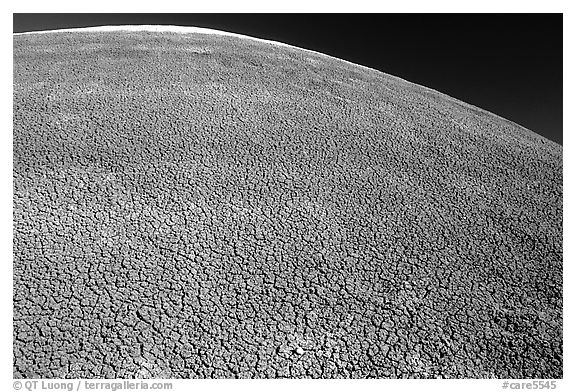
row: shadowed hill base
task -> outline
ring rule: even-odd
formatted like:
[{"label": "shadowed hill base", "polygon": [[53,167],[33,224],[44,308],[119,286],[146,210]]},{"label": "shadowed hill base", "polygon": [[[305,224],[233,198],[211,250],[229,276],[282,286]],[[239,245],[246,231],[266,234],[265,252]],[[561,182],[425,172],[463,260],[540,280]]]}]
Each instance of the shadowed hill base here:
[{"label": "shadowed hill base", "polygon": [[385,74],[311,52],[235,37],[217,35],[111,31],[37,34],[14,36],[14,377],[63,377],[455,377],[562,378],[562,147],[508,121],[444,95]]}]

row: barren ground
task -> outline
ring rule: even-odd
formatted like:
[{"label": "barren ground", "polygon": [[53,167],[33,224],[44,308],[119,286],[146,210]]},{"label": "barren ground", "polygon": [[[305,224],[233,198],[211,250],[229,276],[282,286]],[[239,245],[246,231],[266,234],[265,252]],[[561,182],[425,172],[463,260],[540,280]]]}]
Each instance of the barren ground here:
[{"label": "barren ground", "polygon": [[110,377],[445,377],[562,378],[562,147],[513,123],[423,87],[374,71],[310,52],[233,37],[193,34],[130,32],[71,32],[14,36],[14,377],[75,378]]}]

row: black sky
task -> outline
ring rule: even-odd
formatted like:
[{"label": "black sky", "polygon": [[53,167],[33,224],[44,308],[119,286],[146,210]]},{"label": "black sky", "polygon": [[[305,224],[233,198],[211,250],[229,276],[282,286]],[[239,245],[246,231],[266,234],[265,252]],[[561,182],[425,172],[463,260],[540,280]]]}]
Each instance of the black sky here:
[{"label": "black sky", "polygon": [[13,14],[13,32],[21,32],[74,27],[127,24],[168,24],[211,28],[278,41],[328,54],[376,69],[437,90],[507,118],[561,144],[563,140],[562,133],[562,55],[562,14]]}]

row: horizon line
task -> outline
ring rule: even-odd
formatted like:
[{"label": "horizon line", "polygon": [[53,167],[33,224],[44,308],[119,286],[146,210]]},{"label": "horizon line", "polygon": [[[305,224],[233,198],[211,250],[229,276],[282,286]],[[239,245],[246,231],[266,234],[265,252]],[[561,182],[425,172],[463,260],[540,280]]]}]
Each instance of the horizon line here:
[{"label": "horizon line", "polygon": [[247,39],[263,43],[296,49],[337,60],[354,66],[359,67],[391,77],[412,85],[417,86],[441,95],[457,103],[465,105],[473,109],[478,110],[511,123],[537,136],[562,146],[562,145],[541,135],[540,134],[504,117],[434,89],[373,68],[324,53],[296,46],[279,41],[269,40],[248,35],[231,32],[227,31],[201,27],[172,25],[129,24],[127,25],[104,25],[33,31],[13,33],[13,36],[20,36],[36,34],[62,33],[75,32],[113,32],[117,31],[150,32],[185,34],[198,34],[227,36],[242,39]]}]

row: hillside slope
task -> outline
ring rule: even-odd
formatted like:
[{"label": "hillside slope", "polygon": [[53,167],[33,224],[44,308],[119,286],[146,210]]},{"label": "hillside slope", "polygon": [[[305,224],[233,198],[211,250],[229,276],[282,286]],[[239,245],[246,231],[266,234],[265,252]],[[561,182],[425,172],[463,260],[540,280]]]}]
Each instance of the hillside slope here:
[{"label": "hillside slope", "polygon": [[229,36],[160,32],[110,31],[14,35],[14,377],[461,377],[562,378],[562,147],[504,119],[431,90],[376,71],[303,50]]}]

